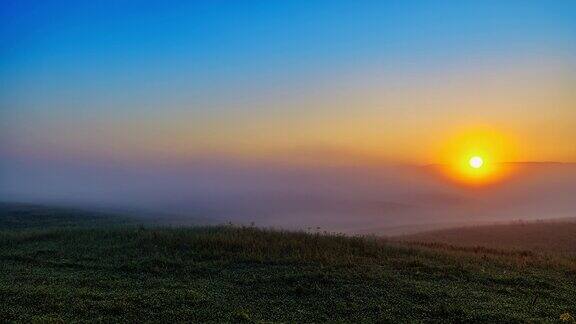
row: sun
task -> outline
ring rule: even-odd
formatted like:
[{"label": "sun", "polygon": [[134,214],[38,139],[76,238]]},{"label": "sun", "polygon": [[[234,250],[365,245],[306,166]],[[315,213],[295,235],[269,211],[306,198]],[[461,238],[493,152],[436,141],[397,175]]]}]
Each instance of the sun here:
[{"label": "sun", "polygon": [[477,156],[472,156],[474,157],[470,158],[469,163],[470,166],[475,169],[478,169],[482,167],[484,163],[484,161],[481,157]]},{"label": "sun", "polygon": [[504,162],[510,161],[515,159],[515,145],[508,135],[500,132],[488,127],[480,127],[478,128],[473,128],[459,132],[452,136],[447,137],[439,150],[440,169],[447,178],[457,183],[469,186],[482,186],[499,182],[510,175],[512,166]]}]

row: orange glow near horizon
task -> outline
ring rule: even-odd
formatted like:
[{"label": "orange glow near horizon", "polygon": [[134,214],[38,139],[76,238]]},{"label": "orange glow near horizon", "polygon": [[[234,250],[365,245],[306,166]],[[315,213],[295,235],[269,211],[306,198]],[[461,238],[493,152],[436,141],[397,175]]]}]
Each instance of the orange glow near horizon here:
[{"label": "orange glow near horizon", "polygon": [[513,144],[509,137],[492,129],[481,128],[465,131],[449,140],[441,150],[442,171],[447,177],[456,182],[467,185],[478,186],[495,183],[501,181],[509,175],[511,171],[503,162],[513,161],[516,153]]}]

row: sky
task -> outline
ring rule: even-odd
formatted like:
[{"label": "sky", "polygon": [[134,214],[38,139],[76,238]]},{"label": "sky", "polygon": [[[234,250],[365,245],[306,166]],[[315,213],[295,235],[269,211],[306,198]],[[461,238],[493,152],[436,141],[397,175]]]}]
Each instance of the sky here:
[{"label": "sky", "polygon": [[213,156],[232,159],[268,159],[297,162],[302,161],[366,160],[422,165],[441,162],[442,146],[460,133],[477,128],[494,130],[511,143],[500,161],[543,161],[576,162],[576,1],[561,1],[336,1],[27,1],[3,0],[0,5],[0,156],[5,160],[29,160],[55,157],[92,161],[130,161],[184,160]]}]

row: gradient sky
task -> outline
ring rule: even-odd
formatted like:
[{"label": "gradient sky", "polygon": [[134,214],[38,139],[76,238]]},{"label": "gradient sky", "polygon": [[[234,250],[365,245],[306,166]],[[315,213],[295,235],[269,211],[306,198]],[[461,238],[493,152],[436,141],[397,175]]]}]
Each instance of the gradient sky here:
[{"label": "gradient sky", "polygon": [[292,159],[326,159],[358,157],[419,164],[436,163],[440,144],[459,132],[482,125],[512,137],[517,146],[505,160],[576,162],[576,1],[334,1],[2,1],[0,5],[0,153],[3,158],[57,156],[91,159],[185,159],[208,155]]}]

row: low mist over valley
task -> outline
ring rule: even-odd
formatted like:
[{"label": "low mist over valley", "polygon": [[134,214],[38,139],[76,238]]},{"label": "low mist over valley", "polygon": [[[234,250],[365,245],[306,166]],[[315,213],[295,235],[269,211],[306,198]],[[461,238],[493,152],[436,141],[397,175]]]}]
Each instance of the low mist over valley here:
[{"label": "low mist over valley", "polygon": [[514,174],[496,185],[472,187],[450,182],[440,175],[435,166],[377,166],[364,164],[348,165],[292,165],[267,162],[254,162],[206,159],[183,163],[152,164],[136,166],[127,164],[68,161],[55,159],[49,160],[23,161],[3,159],[1,170],[0,196],[7,201],[29,202],[132,212],[170,224],[182,225],[232,223],[291,229],[321,230],[360,234],[399,234],[436,228],[517,220],[554,219],[575,217],[576,203],[573,194],[576,190],[576,165],[568,163],[513,163]]}]

